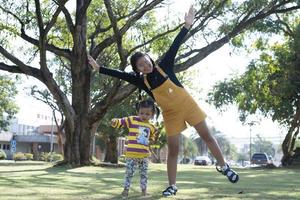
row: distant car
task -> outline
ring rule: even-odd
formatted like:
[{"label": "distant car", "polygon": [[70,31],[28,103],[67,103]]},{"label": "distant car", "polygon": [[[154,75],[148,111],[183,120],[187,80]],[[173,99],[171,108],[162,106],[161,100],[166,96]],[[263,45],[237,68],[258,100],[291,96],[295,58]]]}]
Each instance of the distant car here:
[{"label": "distant car", "polygon": [[272,163],[272,162],[269,158],[269,156],[265,153],[254,153],[252,156],[251,160],[251,164],[263,165],[267,165]]},{"label": "distant car", "polygon": [[211,165],[212,163],[211,159],[207,156],[197,156],[194,161],[194,165]]}]

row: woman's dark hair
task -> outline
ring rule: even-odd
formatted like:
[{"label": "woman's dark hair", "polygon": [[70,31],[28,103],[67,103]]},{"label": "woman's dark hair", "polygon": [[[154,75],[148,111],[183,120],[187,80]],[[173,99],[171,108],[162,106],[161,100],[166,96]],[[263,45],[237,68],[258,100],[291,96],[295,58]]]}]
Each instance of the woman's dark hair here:
[{"label": "woman's dark hair", "polygon": [[[141,74],[140,73],[137,68],[136,63],[137,62],[139,58],[146,56],[149,58],[154,68],[155,64],[155,63],[149,55],[145,53],[139,52],[137,52],[133,54],[130,59],[130,62],[132,66],[133,71],[137,74]],[[142,98],[141,92],[141,90],[139,87],[139,91],[138,96],[140,102]]]},{"label": "woman's dark hair", "polygon": [[153,100],[147,99],[149,100],[145,100],[138,102],[140,103],[136,103],[136,109],[138,112],[140,108],[151,108],[153,113],[156,115],[156,119],[157,119],[160,113],[160,110],[159,109],[155,104]]},{"label": "woman's dark hair", "polygon": [[139,58],[147,56],[150,60],[154,68],[155,64],[155,63],[149,55],[145,53],[139,52],[137,52],[133,54],[130,59],[130,63],[131,63],[133,71],[137,74],[139,74],[139,72],[137,68],[136,63]]}]

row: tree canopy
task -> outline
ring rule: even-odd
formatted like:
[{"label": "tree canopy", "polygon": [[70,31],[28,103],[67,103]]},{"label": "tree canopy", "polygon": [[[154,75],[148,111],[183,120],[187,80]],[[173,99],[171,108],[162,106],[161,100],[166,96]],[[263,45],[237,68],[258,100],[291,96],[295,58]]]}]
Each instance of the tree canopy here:
[{"label": "tree canopy", "polygon": [[17,89],[16,84],[12,79],[5,75],[0,75],[0,130],[7,130],[10,121],[18,111],[18,107],[15,101],[15,98],[17,94]]},{"label": "tree canopy", "polygon": [[229,104],[237,103],[240,113],[240,120],[245,121],[247,116],[259,112],[266,116],[271,116],[274,121],[277,121],[290,128],[283,143],[283,151],[285,156],[292,153],[294,147],[294,143],[299,130],[300,120],[299,114],[300,98],[300,67],[300,15],[295,15],[286,16],[282,19],[278,17],[277,23],[257,27],[256,31],[262,31],[266,33],[274,32],[282,33],[283,40],[271,43],[267,38],[260,37],[252,45],[253,51],[259,52],[259,58],[254,60],[249,64],[245,73],[240,76],[231,78],[227,80],[222,81],[216,85],[214,87],[210,94],[210,100],[218,109]]}]

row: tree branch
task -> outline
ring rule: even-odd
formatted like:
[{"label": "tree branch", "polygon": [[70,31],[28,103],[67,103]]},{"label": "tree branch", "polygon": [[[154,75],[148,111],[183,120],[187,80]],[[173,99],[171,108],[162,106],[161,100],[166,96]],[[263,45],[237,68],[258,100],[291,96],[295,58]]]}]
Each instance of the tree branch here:
[{"label": "tree branch", "polygon": [[2,62],[0,64],[0,69],[6,71],[14,73],[19,73],[31,76],[36,78],[42,82],[44,82],[45,81],[40,70],[36,68],[29,66],[25,64],[20,60],[8,52],[1,46],[0,47],[0,53],[9,60],[16,65],[8,65]]},{"label": "tree branch", "polygon": [[288,24],[282,20],[281,19],[279,15],[277,13],[276,15],[277,19],[279,20],[276,20],[286,28],[279,27],[280,29],[281,30],[286,34],[293,38],[295,37],[294,33]]},{"label": "tree branch", "polygon": [[[146,5],[135,13],[132,17],[128,19],[124,26],[120,29],[120,34],[123,35],[127,32],[128,29],[148,11],[151,10],[157,5],[163,1],[164,0],[153,0],[152,2]],[[91,54],[94,58],[98,57],[101,52],[106,48],[115,42],[115,40],[114,36],[110,36],[112,37],[107,38],[102,42],[97,45],[96,46],[93,50],[92,48]],[[144,2],[147,3],[147,2],[148,1]]]},{"label": "tree branch", "polygon": [[75,32],[74,28],[75,30],[74,26],[75,27],[70,13],[69,12],[65,7],[65,5],[62,9],[62,11],[64,14],[66,21],[66,23],[70,32],[74,38],[74,30]]},{"label": "tree branch", "polygon": [[[70,50],[66,49],[61,49],[56,47],[56,46],[46,43],[45,46],[46,49],[55,54],[59,56],[65,57],[65,58],[70,60],[71,59]],[[35,46],[39,47],[39,41],[31,37],[26,34],[24,29],[22,27],[21,30],[21,38]]]},{"label": "tree branch", "polygon": [[[73,115],[74,117],[74,112],[72,107],[69,102],[67,97],[65,95],[60,89],[53,78],[52,79],[52,74],[47,77],[45,77],[41,70],[37,69],[38,68],[31,67],[25,64],[14,56],[6,51],[1,45],[0,48],[0,53],[5,57],[15,64],[16,65],[8,65],[4,63],[0,62],[0,69],[6,71],[10,72],[15,73],[25,74],[33,77],[36,78],[46,85],[48,89],[49,89],[56,100],[64,112],[64,114],[72,119]],[[71,125],[73,124],[74,127],[74,125],[72,122]]]},{"label": "tree branch", "polygon": [[142,47],[155,41],[156,40],[161,38],[169,34],[170,33],[177,31],[182,25],[183,24],[181,24],[177,26],[172,29],[170,29],[162,33],[156,35],[152,38],[139,45],[136,46],[129,51],[128,54],[129,55],[136,50]]},{"label": "tree branch", "polygon": [[125,54],[122,44],[122,36],[119,30],[117,23],[117,21],[113,13],[113,11],[111,5],[110,0],[104,0],[104,4],[105,4],[108,15],[113,28],[114,33],[114,37],[116,41],[118,50],[118,52],[121,62],[120,61],[120,66],[124,66],[122,67],[123,69],[121,70],[124,70],[126,65],[127,61],[126,62],[127,56]]},{"label": "tree branch", "polygon": [[47,34],[53,26],[54,25],[56,21],[58,16],[61,12],[64,7],[65,3],[69,0],[63,0],[60,2],[55,2],[58,4],[58,8],[57,9],[53,15],[51,19],[47,24],[45,28],[45,34]]},{"label": "tree branch", "polygon": [[78,25],[78,23],[81,24],[82,19],[84,19],[88,8],[91,2],[91,0],[86,0],[84,1],[79,1],[81,2],[81,6],[78,0],[77,3],[77,8],[75,9],[79,12],[76,12],[76,21]]},{"label": "tree branch", "polygon": [[104,114],[108,107],[115,105],[123,100],[129,96],[136,90],[136,86],[129,84],[127,84],[118,90],[117,94],[111,99],[109,101],[106,99],[103,100],[95,105],[91,110],[89,115],[89,119],[90,125],[94,124],[98,122]]},{"label": "tree branch", "polygon": [[36,14],[38,25],[40,32],[43,32],[44,30],[44,23],[42,18],[40,4],[39,0],[35,0]]},{"label": "tree branch", "polygon": [[7,10],[0,5],[0,9],[4,11],[3,12],[7,13],[11,15],[16,19],[17,19],[17,22],[18,20],[21,25],[21,27],[24,27],[25,25],[23,21],[15,14],[8,10]]},{"label": "tree branch", "polygon": [[273,14],[280,13],[284,10],[287,12],[288,11],[295,10],[300,8],[300,6],[293,6],[289,8],[283,9],[278,9],[289,2],[284,1],[279,4],[276,5],[268,10],[264,9],[265,12],[260,12],[255,16],[251,18],[247,18],[252,16],[248,13],[229,33],[218,40],[217,40],[198,50],[199,52],[198,54],[182,63],[178,64],[176,64],[174,68],[176,73],[177,72],[183,71],[187,69],[191,66],[207,57],[210,54],[220,48],[225,44],[227,43],[233,38],[248,27],[250,26],[259,20],[264,19],[264,18]]}]

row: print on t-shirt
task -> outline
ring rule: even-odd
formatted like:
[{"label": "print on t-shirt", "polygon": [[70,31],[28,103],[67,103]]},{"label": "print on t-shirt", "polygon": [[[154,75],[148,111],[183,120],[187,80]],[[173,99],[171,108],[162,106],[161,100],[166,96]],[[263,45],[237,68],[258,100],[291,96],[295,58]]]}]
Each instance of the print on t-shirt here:
[{"label": "print on t-shirt", "polygon": [[149,144],[149,141],[150,129],[146,127],[140,126],[139,129],[139,134],[137,138],[137,142],[140,144],[147,145]]}]

